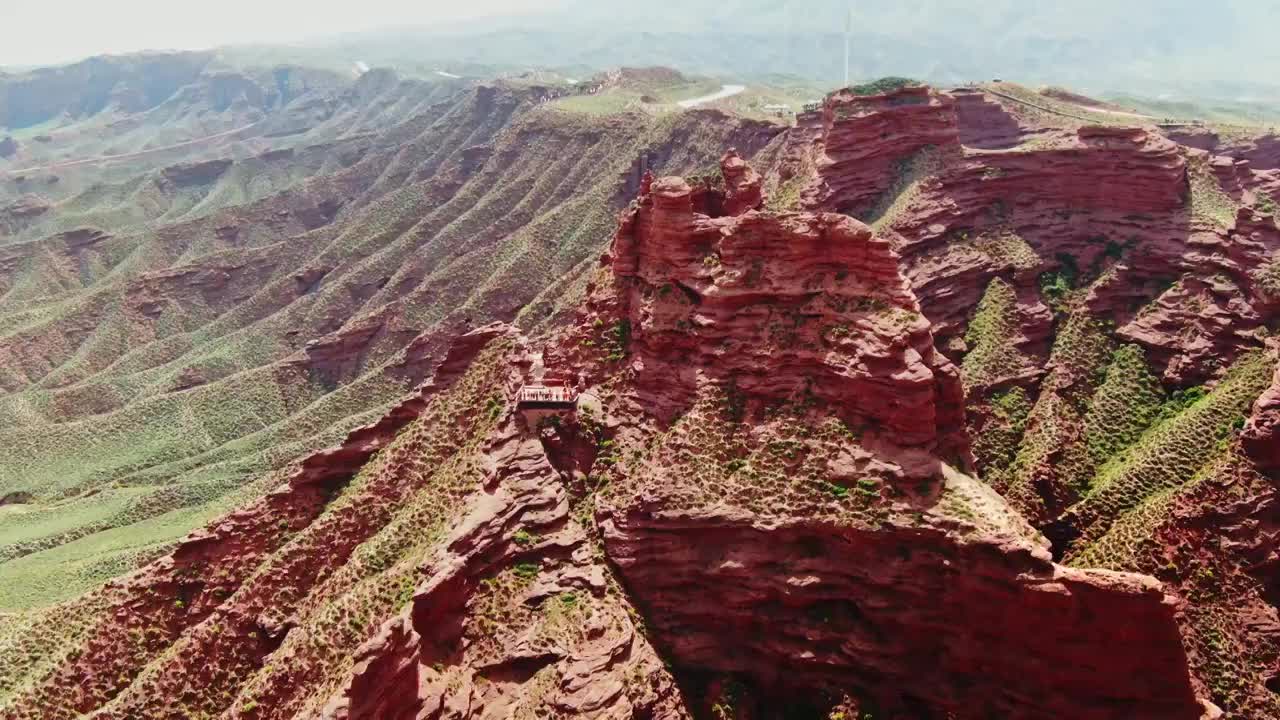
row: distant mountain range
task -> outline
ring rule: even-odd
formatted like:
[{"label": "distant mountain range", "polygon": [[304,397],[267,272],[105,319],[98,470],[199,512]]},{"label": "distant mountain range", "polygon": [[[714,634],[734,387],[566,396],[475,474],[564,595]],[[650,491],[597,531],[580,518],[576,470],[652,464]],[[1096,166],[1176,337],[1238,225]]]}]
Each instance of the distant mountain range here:
[{"label": "distant mountain range", "polygon": [[843,81],[843,40],[847,8],[852,7],[850,72],[855,79],[904,74],[941,83],[957,83],[1003,76],[1029,83],[1066,84],[1094,93],[1117,92],[1238,100],[1244,98],[1267,99],[1280,86],[1272,69],[1280,66],[1280,53],[1267,35],[1280,11],[1266,0],[1226,0],[1214,4],[1144,0],[1127,3],[1086,0],[1057,4],[995,0],[978,6],[956,0],[818,0],[783,2],[768,0],[692,0],[680,3],[635,3],[618,0],[572,0],[558,9],[488,19],[482,22],[428,30],[403,29],[346,36],[312,44],[306,52],[313,56],[339,51],[373,64],[432,63],[514,69],[524,66],[600,68],[622,65],[670,65],[686,71],[751,80],[791,75],[828,84]]}]

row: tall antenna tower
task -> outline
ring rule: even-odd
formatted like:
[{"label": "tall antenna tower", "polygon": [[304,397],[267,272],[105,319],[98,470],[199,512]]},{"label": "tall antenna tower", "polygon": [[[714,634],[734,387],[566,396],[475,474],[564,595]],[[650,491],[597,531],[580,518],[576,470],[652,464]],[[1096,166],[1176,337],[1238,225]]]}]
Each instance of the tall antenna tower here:
[{"label": "tall antenna tower", "polygon": [[844,43],[844,86],[848,88],[850,81],[850,39],[852,27],[852,3],[846,5]]}]

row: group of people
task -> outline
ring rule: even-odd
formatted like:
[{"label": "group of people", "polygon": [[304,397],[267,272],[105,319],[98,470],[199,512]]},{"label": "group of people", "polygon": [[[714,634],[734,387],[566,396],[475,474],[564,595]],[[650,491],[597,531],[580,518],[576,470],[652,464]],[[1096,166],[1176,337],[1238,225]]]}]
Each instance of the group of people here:
[{"label": "group of people", "polygon": [[567,387],[559,386],[527,386],[521,389],[518,402],[524,403],[545,402],[555,402],[572,403],[576,399],[573,390]]}]

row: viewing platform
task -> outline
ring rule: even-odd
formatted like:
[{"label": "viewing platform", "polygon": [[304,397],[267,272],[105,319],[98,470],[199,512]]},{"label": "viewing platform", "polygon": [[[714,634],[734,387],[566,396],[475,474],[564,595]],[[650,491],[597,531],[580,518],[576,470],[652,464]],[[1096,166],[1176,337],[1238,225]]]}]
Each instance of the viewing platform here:
[{"label": "viewing platform", "polygon": [[520,389],[517,399],[517,408],[522,411],[533,410],[571,410],[575,408],[577,400],[577,392],[571,388],[561,384],[528,384]]}]

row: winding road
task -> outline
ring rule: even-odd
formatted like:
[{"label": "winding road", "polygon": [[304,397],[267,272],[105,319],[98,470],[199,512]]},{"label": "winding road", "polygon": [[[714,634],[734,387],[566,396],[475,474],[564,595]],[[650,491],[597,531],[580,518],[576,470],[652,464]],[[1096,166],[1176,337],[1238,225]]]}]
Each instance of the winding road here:
[{"label": "winding road", "polygon": [[681,101],[677,103],[681,108],[690,108],[699,105],[719,100],[739,94],[746,90],[746,86],[742,85],[723,85],[721,89],[714,93],[699,97]]}]

